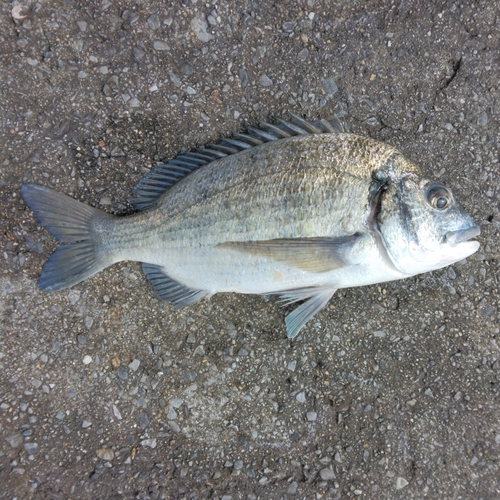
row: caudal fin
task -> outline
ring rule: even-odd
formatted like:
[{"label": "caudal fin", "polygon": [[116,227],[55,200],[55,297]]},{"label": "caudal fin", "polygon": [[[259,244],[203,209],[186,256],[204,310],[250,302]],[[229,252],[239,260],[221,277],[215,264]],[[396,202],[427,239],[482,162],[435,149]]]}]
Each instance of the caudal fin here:
[{"label": "caudal fin", "polygon": [[21,194],[24,201],[33,212],[39,223],[51,233],[62,245],[55,250],[44,265],[38,284],[40,289],[46,291],[55,291],[64,289],[77,284],[110,265],[115,261],[103,252],[95,238],[92,228],[92,222],[98,219],[111,218],[108,214],[51,189],[31,184],[21,185]]}]

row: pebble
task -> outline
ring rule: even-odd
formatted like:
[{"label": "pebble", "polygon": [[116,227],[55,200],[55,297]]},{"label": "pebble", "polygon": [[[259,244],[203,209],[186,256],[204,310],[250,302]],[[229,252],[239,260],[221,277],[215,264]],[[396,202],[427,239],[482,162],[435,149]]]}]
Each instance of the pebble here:
[{"label": "pebble", "polygon": [[298,59],[302,61],[308,60],[307,59],[309,55],[309,51],[307,48],[303,48],[298,54]]},{"label": "pebble", "polygon": [[128,373],[126,368],[122,367],[118,368],[117,372],[116,372],[119,378],[123,379],[121,380],[126,380],[128,377]]},{"label": "pebble", "polygon": [[241,88],[244,89],[248,84],[248,76],[247,72],[244,68],[240,68],[238,71],[238,75],[240,79]]},{"label": "pebble", "polygon": [[322,82],[323,89],[327,97],[331,97],[332,96],[338,91],[338,87],[336,83],[333,78],[330,77],[325,79]]},{"label": "pebble", "polygon": [[309,422],[312,422],[317,420],[317,412],[311,411],[312,412],[307,412],[306,417]]},{"label": "pebble", "polygon": [[495,308],[490,306],[485,308],[480,311],[481,316],[484,317],[488,316],[495,312]]},{"label": "pebble", "polygon": [[234,463],[234,469],[237,470],[241,470],[243,467],[243,461],[241,460],[236,460]]},{"label": "pebble", "polygon": [[74,305],[77,303],[80,298],[82,292],[74,290],[70,290],[68,293],[68,298],[71,304]]},{"label": "pebble", "polygon": [[32,455],[38,452],[38,444],[33,442],[28,442],[24,444],[24,447],[26,451],[29,455]]},{"label": "pebble", "polygon": [[478,117],[477,120],[477,124],[480,126],[485,126],[488,122],[488,117],[486,112],[482,112]]},{"label": "pebble", "polygon": [[287,493],[290,494],[296,494],[298,488],[298,484],[296,481],[292,481],[294,482],[291,482],[287,490]]},{"label": "pebble", "polygon": [[178,408],[183,404],[184,400],[180,398],[175,398],[170,402],[170,406],[171,406],[174,408]]},{"label": "pebble", "polygon": [[398,477],[396,480],[396,489],[398,490],[403,488],[409,484],[407,480],[406,479],[402,477]]},{"label": "pebble", "polygon": [[139,368],[140,364],[140,361],[138,359],[134,359],[128,366],[131,370],[135,372]]},{"label": "pebble", "polygon": [[59,420],[63,420],[65,416],[65,413],[61,410],[59,411],[58,411],[55,417]]},{"label": "pebble", "polygon": [[329,468],[323,468],[319,473],[321,478],[326,481],[335,479],[335,476],[333,470]]},{"label": "pebble", "polygon": [[112,407],[114,416],[119,420],[122,420],[122,416],[120,411],[119,410],[116,405],[113,405]]},{"label": "pebble", "polygon": [[87,22],[86,22],[82,20],[81,21],[77,21],[76,23],[81,32],[85,32],[87,28]]},{"label": "pebble", "polygon": [[158,51],[165,51],[169,50],[169,48],[168,44],[162,41],[155,41],[153,44],[154,49]]},{"label": "pebble", "polygon": [[305,394],[302,390],[302,392],[299,392],[296,396],[296,400],[301,403],[304,403],[306,400]]},{"label": "pebble", "polygon": [[158,18],[154,13],[153,15],[149,16],[147,20],[147,23],[150,29],[156,29],[160,27],[160,22]]},{"label": "pebble", "polygon": [[260,84],[265,87],[272,86],[273,84],[272,80],[266,75],[265,74],[260,77]]},{"label": "pebble", "polygon": [[291,372],[295,371],[297,363],[297,361],[295,360],[293,360],[289,362],[287,366],[288,370],[293,371]]},{"label": "pebble", "polygon": [[157,440],[154,438],[148,438],[150,439],[145,439],[140,442],[141,445],[145,447],[149,447],[153,449],[156,448],[157,444]]},{"label": "pebble", "polygon": [[190,26],[195,35],[201,42],[206,43],[212,39],[213,39],[213,35],[212,35],[207,31],[208,27],[208,23],[204,16],[199,16],[195,17],[190,21]]},{"label": "pebble", "polygon": [[134,47],[132,52],[133,54],[134,59],[135,59],[138,61],[142,60],[146,54],[147,53],[143,50],[137,47]]},{"label": "pebble", "polygon": [[5,440],[9,443],[12,448],[16,448],[20,447],[23,443],[23,435],[19,434],[16,433],[5,438]]},{"label": "pebble", "polygon": [[88,428],[93,425],[92,424],[89,420],[84,419],[82,422],[82,428],[86,429],[87,428]]},{"label": "pebble", "polygon": [[113,460],[114,456],[114,454],[113,450],[106,448],[102,448],[98,450],[97,451],[97,457],[105,461],[109,461]]},{"label": "pebble", "polygon": [[149,426],[150,422],[149,418],[148,417],[145,413],[141,412],[138,412],[136,415],[136,421],[140,427],[144,430],[145,429]]},{"label": "pebble", "polygon": [[194,350],[193,355],[196,356],[203,356],[205,354],[205,350],[204,350],[203,346],[200,345]]},{"label": "pebble", "polygon": [[85,355],[83,359],[83,363],[86,365],[90,364],[92,361],[92,357],[88,355]]},{"label": "pebble", "polygon": [[168,424],[172,431],[176,433],[178,433],[180,432],[180,428],[178,424],[174,421],[168,421]]},{"label": "pebble", "polygon": [[132,107],[139,107],[141,104],[138,98],[134,97],[129,101],[129,105]]}]

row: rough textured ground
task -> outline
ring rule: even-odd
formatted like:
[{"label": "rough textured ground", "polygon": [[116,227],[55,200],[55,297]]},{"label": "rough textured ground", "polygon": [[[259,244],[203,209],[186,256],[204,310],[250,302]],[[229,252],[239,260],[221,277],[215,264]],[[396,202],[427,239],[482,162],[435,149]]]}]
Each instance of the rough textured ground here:
[{"label": "rough textured ground", "polygon": [[[343,1],[130,1],[27,0],[21,8],[4,1],[0,8],[1,220],[0,341],[0,498],[36,499],[191,498],[253,498],[500,499],[499,228],[500,3],[496,1],[375,0]],[[126,196],[136,181],[158,161],[277,116],[286,118],[286,109],[314,119],[345,112],[355,128],[398,147],[430,176],[445,182],[482,227],[481,250],[465,263],[405,281],[339,292],[294,342],[285,339],[284,311],[273,299],[225,294],[178,312],[159,302],[136,263],[116,265],[71,290],[49,295],[36,290],[41,266],[55,246],[52,238],[40,228],[18,196],[23,181],[51,186],[116,214],[130,211]]]}]

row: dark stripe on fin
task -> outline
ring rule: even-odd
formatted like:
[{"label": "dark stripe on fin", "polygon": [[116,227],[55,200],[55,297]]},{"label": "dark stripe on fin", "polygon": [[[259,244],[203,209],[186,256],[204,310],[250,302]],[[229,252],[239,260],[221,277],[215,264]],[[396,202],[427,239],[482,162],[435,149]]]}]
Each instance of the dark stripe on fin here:
[{"label": "dark stripe on fin", "polygon": [[263,241],[229,242],[219,244],[218,247],[262,257],[287,264],[294,267],[313,273],[323,273],[350,265],[349,254],[359,235],[355,234],[350,236],[333,238],[311,238],[279,239]]},{"label": "dark stripe on fin", "polygon": [[210,293],[202,290],[196,290],[185,286],[174,280],[165,274],[162,267],[153,264],[143,263],[142,266],[143,271],[152,284],[160,299],[172,303],[174,308],[181,308],[197,302]]},{"label": "dark stripe on fin", "polygon": [[32,211],[39,222],[46,229],[61,243],[66,243],[56,249],[44,265],[38,283],[39,289],[51,292],[68,288],[84,280],[112,264],[112,257],[102,253],[95,242],[92,231],[92,224],[97,218],[102,219],[111,218],[112,216],[78,201],[54,190],[40,186],[28,184],[21,186],[21,194],[25,202]]},{"label": "dark stripe on fin", "polygon": [[196,169],[218,159],[226,157],[265,143],[299,135],[326,133],[337,133],[346,132],[347,128],[344,123],[335,118],[331,120],[308,121],[290,112],[290,121],[278,119],[276,124],[270,124],[266,122],[262,122],[259,129],[249,127],[245,133],[237,133],[228,139],[222,139],[220,143],[211,145],[207,148],[200,148],[196,151],[182,153],[165,163],[158,164],[156,168],[144,176],[132,191],[133,197],[130,201],[136,210],[143,210],[155,207],[160,196],[173,185]]}]

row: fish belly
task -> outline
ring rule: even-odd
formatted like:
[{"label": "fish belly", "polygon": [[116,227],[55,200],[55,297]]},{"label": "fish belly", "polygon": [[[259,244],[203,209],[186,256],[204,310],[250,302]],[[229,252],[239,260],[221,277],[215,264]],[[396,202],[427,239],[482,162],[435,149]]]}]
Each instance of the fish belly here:
[{"label": "fish belly", "polygon": [[308,272],[280,262],[215,247],[194,249],[181,249],[171,248],[166,254],[159,251],[142,256],[142,260],[162,267],[168,276],[190,288],[207,291],[212,294],[223,292],[232,292],[254,294],[262,294],[304,288],[325,286],[337,289],[371,284],[399,279],[405,276],[385,264],[379,257],[376,248],[364,259],[343,268],[321,273]]}]

